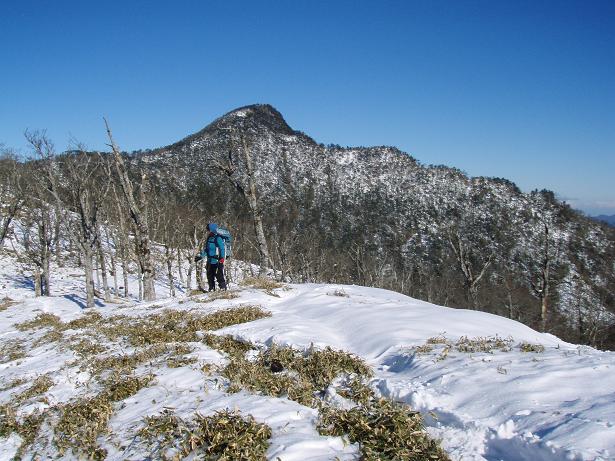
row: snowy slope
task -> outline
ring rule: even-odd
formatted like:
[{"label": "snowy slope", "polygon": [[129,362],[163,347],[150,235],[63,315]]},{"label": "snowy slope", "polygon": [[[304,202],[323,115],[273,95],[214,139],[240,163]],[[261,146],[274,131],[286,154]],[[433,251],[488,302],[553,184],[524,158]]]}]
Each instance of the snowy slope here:
[{"label": "snowy slope", "polygon": [[[382,395],[408,403],[425,414],[430,433],[438,438],[454,460],[615,460],[615,354],[569,344],[508,319],[480,312],[444,308],[384,290],[353,286],[327,285],[291,285],[272,294],[251,288],[240,288],[239,298],[203,303],[187,297],[160,300],[154,303],[119,302],[95,308],[104,316],[147,316],[166,308],[207,312],[243,304],[258,304],[272,313],[271,317],[217,331],[265,346],[273,343],[301,348],[331,346],[363,357],[376,373],[371,383]],[[203,363],[223,364],[226,358],[201,343],[191,343],[200,364],[173,368],[139,369],[156,375],[155,381],[121,404],[109,422],[110,432],[101,443],[108,451],[108,459],[144,459],[147,455],[135,440],[135,433],[143,424],[143,416],[159,414],[164,408],[172,407],[178,415],[209,414],[224,408],[238,409],[269,425],[273,433],[267,458],[274,460],[309,460],[358,459],[358,447],[336,437],[323,437],[316,432],[317,411],[286,399],[258,396],[243,391],[227,395],[216,376],[204,377],[199,365]],[[54,269],[54,297],[34,299],[25,274],[20,274],[19,265],[14,258],[4,255],[0,261],[0,298],[7,296],[20,302],[0,312],[0,341],[3,346],[24,338],[31,343],[43,333],[24,333],[13,326],[43,312],[52,312],[66,322],[81,316],[82,283],[78,269]],[[32,379],[45,373],[53,378],[53,385],[45,394],[46,399],[21,410],[25,413],[67,401],[88,391],[89,374],[71,365],[75,353],[48,344],[30,350],[26,357],[0,365],[0,388],[18,378]],[[461,338],[493,340],[497,337],[508,351],[460,352],[456,346]],[[0,459],[11,459],[20,443],[19,436],[0,439]],[[0,405],[8,402],[27,383],[18,388],[0,391]],[[518,347],[522,342],[545,347],[543,352],[522,352]],[[46,457],[57,458],[52,448],[39,448]],[[157,293],[166,292],[161,285]]]}]

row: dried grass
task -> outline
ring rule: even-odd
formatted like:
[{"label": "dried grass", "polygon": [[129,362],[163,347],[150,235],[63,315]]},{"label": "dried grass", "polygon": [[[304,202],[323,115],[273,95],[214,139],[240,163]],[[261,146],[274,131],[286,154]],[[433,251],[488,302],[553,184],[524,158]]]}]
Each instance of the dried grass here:
[{"label": "dried grass", "polygon": [[142,318],[124,318],[118,319],[114,318],[108,319],[107,324],[98,330],[111,339],[126,338],[132,346],[141,346],[153,344],[181,342],[198,342],[201,337],[196,333],[206,331],[215,330],[231,325],[248,322],[270,316],[269,312],[263,311],[260,306],[250,305],[243,305],[238,307],[222,310],[206,315],[183,311],[167,310],[160,314]]},{"label": "dried grass", "polygon": [[344,289],[340,289],[338,288],[332,292],[328,292],[327,295],[331,296],[342,297],[346,297],[346,298],[350,297],[345,291]]},{"label": "dried grass", "polygon": [[302,404],[314,407],[318,406],[317,401],[318,395],[322,395],[334,379],[341,375],[354,375],[364,378],[372,376],[371,370],[360,358],[348,353],[327,348],[320,350],[309,351],[307,355],[295,349],[286,347],[281,348],[274,346],[260,352],[254,361],[249,361],[244,358],[245,351],[242,347],[237,350],[233,350],[229,364],[222,370],[222,375],[231,381],[230,392],[243,389],[265,395],[280,397],[287,397]]},{"label": "dried grass", "polygon": [[61,329],[63,324],[59,317],[53,314],[47,313],[41,313],[36,316],[33,320],[27,321],[16,325],[16,328],[21,331],[25,331],[30,329],[45,328]]},{"label": "dried grass", "polygon": [[94,460],[104,460],[107,454],[106,450],[98,446],[97,438],[107,430],[107,424],[114,410],[114,403],[125,399],[135,394],[142,388],[148,385],[154,377],[150,376],[139,377],[131,376],[122,376],[118,374],[110,378],[104,383],[105,387],[101,393],[94,397],[80,399],[63,407],[61,416],[55,428],[54,435],[54,442],[61,456],[71,451],[76,457]]},{"label": "dried grass", "polygon": [[15,408],[10,405],[0,405],[0,437],[8,437],[14,432],[18,434],[22,440],[21,444],[13,458],[15,460],[23,459],[23,452],[34,442],[44,418],[38,413],[33,413],[24,417],[21,422],[17,419]]},{"label": "dried grass", "polygon": [[261,289],[270,292],[275,289],[286,287],[283,283],[275,281],[275,280],[263,277],[247,277],[240,282],[240,285],[245,286],[249,286],[257,289]]},{"label": "dried grass", "polygon": [[526,352],[541,353],[545,351],[545,347],[543,345],[539,344],[534,344],[526,342],[523,342],[518,345],[519,348],[522,352]]},{"label": "dried grass", "polygon": [[[291,348],[273,346],[260,352],[254,360],[248,361],[245,357],[246,345],[235,340],[227,339],[226,347],[231,360],[221,373],[231,381],[227,392],[234,392],[243,389],[261,394],[287,398],[320,410],[321,414],[319,429],[323,435],[346,436],[353,442],[360,443],[363,460],[449,460],[437,442],[431,439],[424,429],[420,413],[411,411],[407,406],[376,398],[374,392],[365,382],[373,375],[371,369],[358,356],[329,348],[321,350],[310,350],[305,353]],[[346,378],[335,384],[340,388],[337,392],[358,405],[351,410],[341,410],[323,401],[326,389],[341,376]],[[210,337],[212,348],[216,345]]]},{"label": "dried grass", "polygon": [[234,290],[219,290],[214,292],[208,293],[207,297],[202,298],[195,300],[195,302],[202,303],[207,303],[212,302],[218,300],[229,300],[238,298],[240,295],[238,291]]},{"label": "dried grass", "polygon": [[39,347],[43,345],[62,341],[64,337],[63,333],[57,329],[52,329],[46,333],[38,339],[33,343],[33,347]]},{"label": "dried grass", "polygon": [[0,349],[0,364],[3,364],[22,359],[26,357],[27,353],[24,345],[20,342],[14,342],[2,345]]},{"label": "dried grass", "polygon": [[36,378],[30,387],[23,392],[16,396],[15,400],[18,402],[22,402],[41,395],[48,391],[54,384],[53,379],[47,375],[43,375]]},{"label": "dried grass", "polygon": [[88,358],[108,351],[108,348],[98,343],[94,343],[86,339],[79,340],[81,341],[71,343],[68,347],[72,350],[79,356],[82,358]]},{"label": "dried grass", "polygon": [[138,434],[141,438],[153,446],[152,453],[155,459],[168,460],[182,459],[190,455],[196,459],[211,460],[230,460],[247,461],[266,460],[265,456],[271,435],[271,431],[268,426],[256,422],[252,416],[243,416],[238,412],[233,412],[225,410],[206,417],[197,414],[194,421],[187,422],[176,416],[170,410],[165,410],[162,414],[145,418],[145,427],[140,430]]},{"label": "dried grass", "polygon": [[487,353],[493,353],[494,350],[498,350],[502,352],[508,352],[512,350],[512,345],[513,339],[511,338],[503,339],[496,335],[492,337],[483,337],[469,338],[465,336],[462,337],[455,343],[455,347],[459,352],[472,353],[482,352]]},{"label": "dried grass", "polygon": [[19,303],[8,297],[4,297],[4,298],[0,300],[0,312],[7,310],[10,307]]},{"label": "dried grass", "polygon": [[436,360],[443,360],[448,357],[449,352],[452,350],[463,353],[494,353],[494,351],[509,352],[512,350],[513,338],[502,338],[497,335],[490,337],[480,337],[470,338],[466,336],[461,337],[454,343],[450,341],[442,335],[427,339],[424,345],[413,347],[415,353],[422,354],[428,354],[438,347],[440,353]]},{"label": "dried grass", "polygon": [[328,406],[322,406],[318,430],[322,435],[335,436],[346,436],[351,442],[359,443],[361,450],[361,459],[366,461],[397,460],[417,461],[436,460],[448,461],[449,458],[436,441],[430,438],[424,428],[420,413],[412,411],[408,406],[385,399],[375,399],[366,405],[361,405],[348,410],[343,410]]},{"label": "dried grass", "polygon": [[18,378],[14,379],[5,386],[1,388],[0,387],[0,391],[4,391],[9,390],[22,385],[28,382],[28,380],[24,378]]}]

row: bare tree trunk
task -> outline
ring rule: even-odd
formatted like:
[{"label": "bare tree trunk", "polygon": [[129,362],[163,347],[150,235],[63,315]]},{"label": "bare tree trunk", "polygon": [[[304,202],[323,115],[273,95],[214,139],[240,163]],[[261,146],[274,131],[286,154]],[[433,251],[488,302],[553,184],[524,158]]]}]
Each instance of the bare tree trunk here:
[{"label": "bare tree trunk", "polygon": [[181,284],[185,286],[185,280],[183,272],[182,261],[182,257],[181,250],[178,246],[177,251],[177,261],[178,273],[179,279]]},{"label": "bare tree trunk", "polygon": [[12,221],[16,212],[16,210],[15,209],[15,213],[11,213],[7,216],[2,219],[2,222],[0,226],[0,248],[2,248],[6,237],[8,234],[9,228]]},{"label": "bare tree trunk", "polygon": [[35,292],[35,296],[38,297],[42,296],[42,290],[41,273],[40,269],[38,265],[34,265],[34,278]]},{"label": "bare tree trunk", "polygon": [[113,252],[111,253],[110,254],[110,261],[114,284],[114,296],[118,296],[118,286],[117,267],[115,257]]},{"label": "bare tree trunk", "polygon": [[143,275],[140,264],[137,264],[138,285],[138,298],[140,302],[141,300],[142,302],[144,293],[143,286]]},{"label": "bare tree trunk", "polygon": [[227,166],[219,162],[215,162],[216,166],[225,173],[237,191],[243,195],[247,202],[251,212],[260,259],[261,273],[265,271],[267,267],[273,267],[273,263],[270,256],[262,221],[262,214],[258,202],[258,198],[251,153],[246,141],[245,137],[241,136],[241,148],[246,167],[247,185],[241,183],[239,179],[235,177],[236,165],[233,156],[233,145],[229,154],[229,160]]},{"label": "bare tree trunk", "polygon": [[123,284],[124,282],[124,297],[127,298],[129,297],[128,276],[128,262],[125,257],[122,260]]},{"label": "bare tree trunk", "polygon": [[143,298],[147,301],[152,301],[156,299],[154,279],[155,275],[155,268],[150,246],[149,231],[146,219],[141,209],[137,204],[134,194],[132,185],[119,149],[113,140],[112,133],[105,118],[105,124],[113,153],[117,172],[120,179],[120,183],[123,191],[134,226],[135,232],[135,240],[140,272],[142,274],[143,294]]},{"label": "bare tree trunk", "polygon": [[203,260],[201,260],[196,263],[196,283],[197,289],[198,289],[202,291],[206,291],[205,288],[203,280]]},{"label": "bare tree trunk", "polygon": [[83,263],[85,275],[86,283],[86,304],[87,308],[93,308],[95,305],[95,290],[93,274],[93,253],[91,248],[87,242],[82,242],[81,244],[83,259]]},{"label": "bare tree trunk", "polygon": [[[110,302],[110,296],[108,280],[106,267],[106,263],[104,254],[102,246],[100,242],[100,236],[97,240],[97,252],[102,279],[104,296],[105,302]],[[100,230],[96,231],[100,234]]]},{"label": "bare tree trunk", "polygon": [[189,261],[189,265],[187,273],[186,286],[186,291],[189,293],[192,289],[192,275],[195,265],[194,260],[190,259]]},{"label": "bare tree trunk", "polygon": [[96,283],[95,288],[98,293],[100,293],[101,283],[99,268],[98,263],[95,264],[93,263],[94,270],[96,278]]},{"label": "bare tree trunk", "polygon": [[175,291],[174,283],[175,283],[173,275],[172,264],[172,258],[173,260],[172,252],[166,244],[165,247],[165,256],[167,267],[167,275],[169,284],[170,296],[174,297],[176,296]]},{"label": "bare tree trunk", "polygon": [[47,220],[48,216],[44,216],[38,226],[40,251],[41,251],[41,266],[42,272],[40,276],[41,284],[41,292],[42,296],[50,296],[50,258],[52,238],[49,232],[49,223]]},{"label": "bare tree trunk", "polygon": [[119,248],[120,262],[122,267],[123,277],[124,297],[129,298],[128,275],[129,267],[128,254],[128,243],[129,239],[127,227],[119,197],[118,196],[115,187],[113,187],[113,195],[117,210],[119,223],[119,235],[116,236],[116,248]]},{"label": "bare tree trunk", "polygon": [[458,263],[465,280],[465,284],[468,295],[468,300],[472,303],[472,308],[476,310],[478,307],[478,284],[485,274],[492,262],[493,256],[493,252],[482,262],[482,266],[478,268],[480,272],[476,275],[467,249],[458,231],[453,232],[449,229],[448,236],[448,240],[450,245],[453,250]]},{"label": "bare tree trunk", "polygon": [[55,256],[56,262],[59,267],[63,267],[63,264],[61,256],[61,243],[60,239],[61,229],[61,221],[62,223],[61,214],[61,205],[60,201],[56,198],[55,203],[55,215],[54,236]]},{"label": "bare tree trunk", "polygon": [[258,205],[256,186],[252,161],[251,153],[246,142],[245,137],[242,137],[242,144],[244,156],[246,163],[248,182],[248,189],[247,193],[244,192],[249,205],[254,223],[257,244],[261,258],[261,270],[266,270],[267,265],[273,266],[269,253],[268,247],[263,227],[261,211]]},{"label": "bare tree trunk", "polygon": [[110,258],[111,268],[113,276],[114,282],[114,295],[117,296],[118,294],[118,282],[117,271],[117,267],[114,255],[112,254],[111,253]]}]

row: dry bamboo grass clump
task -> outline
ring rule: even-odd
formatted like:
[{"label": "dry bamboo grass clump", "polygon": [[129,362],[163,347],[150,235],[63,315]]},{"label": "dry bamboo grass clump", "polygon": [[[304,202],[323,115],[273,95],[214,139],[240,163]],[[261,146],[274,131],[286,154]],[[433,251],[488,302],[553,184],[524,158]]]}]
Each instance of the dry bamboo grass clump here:
[{"label": "dry bamboo grass clump", "polygon": [[325,405],[321,409],[321,417],[318,429],[322,435],[337,436],[347,436],[352,443],[359,443],[363,460],[370,461],[391,460],[420,461],[435,460],[448,461],[449,457],[435,440],[431,439],[425,430],[420,413],[412,411],[408,406],[385,399],[373,399],[366,405],[360,405],[349,410],[343,410]]},{"label": "dry bamboo grass clump", "polygon": [[155,459],[170,460],[182,459],[190,455],[198,459],[210,461],[217,460],[257,461],[266,459],[265,455],[268,448],[272,430],[264,424],[256,422],[252,416],[243,416],[238,412],[233,412],[226,410],[205,417],[197,414],[193,421],[185,421],[166,409],[162,414],[145,418],[145,427],[139,431],[139,436],[153,447],[152,454]]},{"label": "dry bamboo grass clump", "polygon": [[257,320],[271,315],[259,306],[251,305],[244,305],[219,311],[205,315],[192,312],[168,310],[160,314],[141,318],[110,318],[105,325],[97,329],[102,333],[113,340],[123,337],[133,346],[141,346],[164,343],[185,342],[198,342],[201,338],[197,332],[216,330],[228,326]]},{"label": "dry bamboo grass clump", "polygon": [[21,331],[25,331],[30,329],[43,328],[61,329],[63,325],[64,325],[59,317],[53,314],[47,313],[41,313],[36,316],[33,320],[27,321],[16,325],[17,329]]},{"label": "dry bamboo grass clump", "polygon": [[4,297],[4,298],[0,300],[0,312],[7,310],[10,307],[14,305],[18,304],[18,302],[9,297]]},{"label": "dry bamboo grass clump", "polygon": [[72,329],[74,330],[98,326],[106,320],[99,312],[95,311],[88,311],[86,314],[63,325],[63,329]]},{"label": "dry bamboo grass clump", "polygon": [[228,335],[222,336],[211,334],[206,334],[202,341],[211,348],[224,352],[230,356],[233,357],[243,358],[246,352],[250,350],[254,350],[255,346],[249,343],[237,340]]},{"label": "dry bamboo grass clump", "polygon": [[94,359],[85,366],[96,376],[111,373],[120,373],[129,374],[141,364],[145,362],[153,360],[167,353],[169,349],[164,344],[159,344],[142,349],[132,354],[110,355]]},{"label": "dry bamboo grass clump", "polygon": [[24,378],[18,378],[14,379],[4,386],[4,387],[0,388],[0,391],[5,391],[11,389],[12,389],[28,382],[28,380]]},{"label": "dry bamboo grass clump", "polygon": [[471,353],[483,352],[492,353],[495,349],[503,352],[508,352],[512,350],[512,346],[513,338],[508,338],[504,339],[497,336],[491,337],[485,337],[469,338],[464,336],[459,339],[455,345],[456,349],[460,352]]},{"label": "dry bamboo grass clump", "polygon": [[539,344],[534,344],[526,342],[523,342],[518,345],[519,349],[523,352],[526,352],[541,353],[545,351],[545,347],[543,345]]},{"label": "dry bamboo grass clump", "polygon": [[4,344],[0,349],[0,364],[7,363],[25,358],[27,355],[25,346],[19,342],[13,342],[8,344]]},{"label": "dry bamboo grass clump", "polygon": [[84,358],[91,357],[108,351],[108,348],[98,343],[95,343],[86,339],[79,340],[81,341],[74,342],[69,345],[69,348],[75,352],[79,357]]},{"label": "dry bamboo grass clump", "polygon": [[334,379],[341,375],[358,376],[360,380],[372,376],[372,370],[359,358],[351,354],[341,351],[336,351],[328,347],[323,350],[312,350],[306,355],[301,351],[286,347],[281,348],[274,346],[260,352],[254,361],[249,361],[244,358],[245,351],[242,347],[230,354],[231,360],[221,373],[232,382],[229,391],[237,391],[242,388],[252,392],[279,397],[285,396],[304,405],[318,407],[318,396],[323,394],[326,389]]},{"label": "dry bamboo grass clump", "polygon": [[463,336],[453,343],[442,335],[427,339],[424,345],[417,346],[413,348],[416,353],[423,354],[429,353],[437,346],[443,346],[441,353],[438,359],[442,360],[446,358],[451,350],[464,353],[494,353],[495,351],[506,352],[511,352],[514,340],[512,338],[502,338],[497,335],[490,337],[481,337],[471,338]]},{"label": "dry bamboo grass clump", "polygon": [[207,294],[207,297],[195,300],[195,302],[202,303],[207,303],[212,302],[216,300],[229,300],[238,298],[240,295],[238,291],[234,290],[217,290],[219,291],[212,292]]},{"label": "dry bamboo grass clump", "polygon": [[107,454],[106,450],[98,446],[97,438],[107,431],[107,424],[114,411],[114,403],[125,399],[135,394],[142,388],[148,385],[154,379],[151,375],[142,377],[130,376],[124,376],[117,374],[106,381],[104,390],[97,396],[78,400],[63,407],[61,416],[54,430],[54,442],[61,456],[71,451],[78,459],[103,460]]},{"label": "dry bamboo grass clump", "polygon": [[26,416],[19,422],[14,407],[7,405],[0,405],[0,437],[8,437],[14,432],[18,434],[22,440],[22,442],[13,459],[18,460],[23,459],[23,454],[28,447],[33,443],[43,422],[43,418],[40,414],[36,412]]},{"label": "dry bamboo grass clump", "polygon": [[271,292],[272,290],[285,287],[283,283],[264,277],[245,277],[240,283],[240,285],[245,286],[249,286],[258,289],[267,290],[265,291]]},{"label": "dry bamboo grass clump", "polygon": [[54,384],[53,379],[47,375],[43,375],[35,379],[30,387],[23,392],[17,395],[15,399],[18,402],[23,402],[30,399],[41,395],[48,391]]},{"label": "dry bamboo grass clump", "polygon": [[[322,350],[299,351],[292,348],[273,346],[260,352],[254,360],[246,360],[245,355],[247,345],[228,337],[225,344],[231,360],[221,373],[230,381],[229,392],[242,389],[266,395],[288,398],[321,411],[319,430],[323,435],[346,436],[352,441],[361,444],[362,459],[373,461],[378,460],[450,460],[436,441],[431,439],[424,429],[421,414],[410,410],[408,406],[377,398],[365,381],[374,374],[361,358],[347,352],[334,350],[328,347]],[[358,404],[351,410],[342,410],[324,400],[325,391],[340,376],[346,378],[337,382],[338,394]],[[212,348],[217,344],[211,339]]]}]

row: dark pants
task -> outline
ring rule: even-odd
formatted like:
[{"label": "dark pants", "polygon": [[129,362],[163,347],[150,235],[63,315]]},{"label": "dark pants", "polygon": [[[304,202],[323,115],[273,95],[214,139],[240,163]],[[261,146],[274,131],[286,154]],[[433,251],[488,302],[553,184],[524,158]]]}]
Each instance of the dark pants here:
[{"label": "dark pants", "polygon": [[217,264],[213,264],[207,263],[207,276],[209,291],[215,290],[215,280],[217,280],[219,289],[226,289],[226,282],[224,276],[224,265],[219,263]]}]

